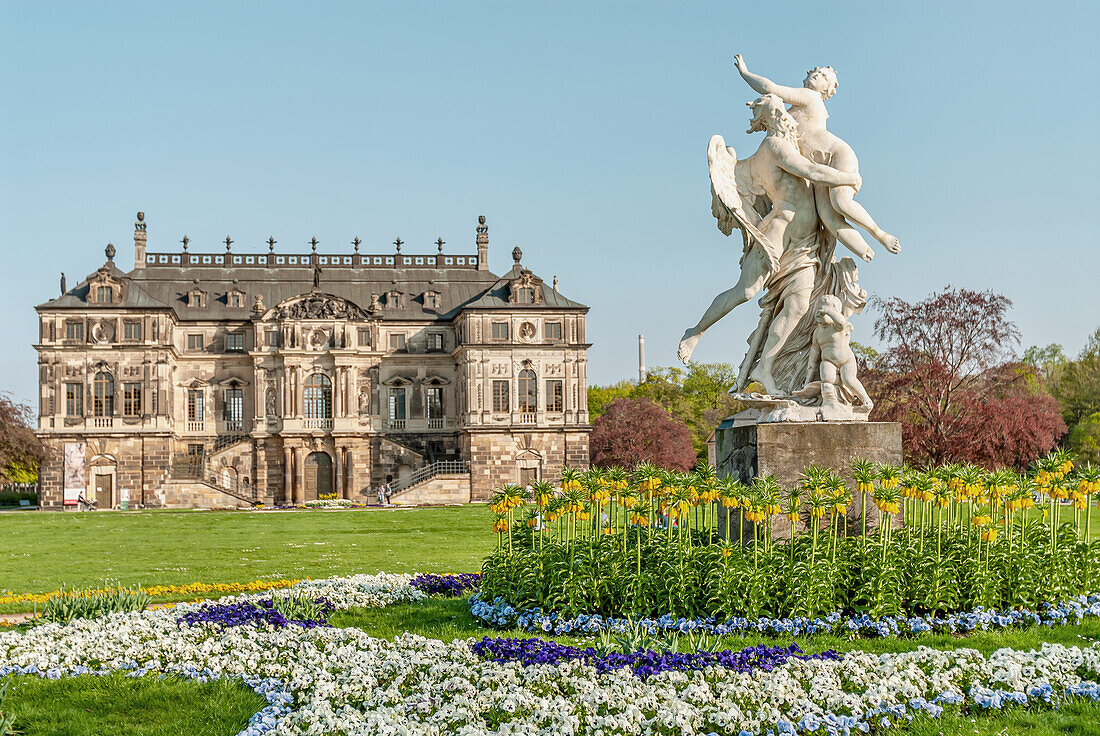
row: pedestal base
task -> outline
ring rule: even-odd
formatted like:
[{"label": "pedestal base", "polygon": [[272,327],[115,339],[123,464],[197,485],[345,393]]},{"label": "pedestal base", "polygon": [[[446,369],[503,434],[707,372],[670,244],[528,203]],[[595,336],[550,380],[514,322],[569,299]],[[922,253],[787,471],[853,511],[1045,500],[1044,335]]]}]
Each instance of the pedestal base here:
[{"label": "pedestal base", "polygon": [[[878,527],[878,511],[869,498],[861,499],[850,476],[850,468],[854,461],[861,460],[898,466],[902,465],[902,436],[900,423],[870,422],[746,423],[738,427],[732,417],[721,424],[715,434],[716,465],[720,477],[735,477],[748,486],[756,476],[772,475],[781,486],[788,489],[797,484],[805,468],[812,465],[837,471],[848,480],[853,499],[847,515],[849,533],[860,534],[864,501],[869,530]],[[734,510],[730,523],[731,535],[734,539],[752,535],[752,523],[741,521],[740,511]],[[787,537],[791,534],[790,522],[781,514],[772,519],[772,536]],[[806,530],[810,519],[805,510],[796,524],[796,531]],[[726,525],[724,508],[719,508],[720,529],[724,535]]]}]

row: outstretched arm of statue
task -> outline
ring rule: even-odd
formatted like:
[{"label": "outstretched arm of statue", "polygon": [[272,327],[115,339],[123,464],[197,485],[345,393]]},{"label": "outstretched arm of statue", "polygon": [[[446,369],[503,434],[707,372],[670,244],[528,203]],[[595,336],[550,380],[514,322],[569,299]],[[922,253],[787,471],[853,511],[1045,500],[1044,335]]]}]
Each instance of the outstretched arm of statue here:
[{"label": "outstretched arm of statue", "polygon": [[820,100],[820,95],[804,87],[788,87],[778,84],[763,76],[749,72],[741,54],[736,54],[735,59],[735,66],[742,77],[751,88],[759,94],[774,94],[780,97],[784,103],[794,105],[806,105],[812,102],[815,96]]},{"label": "outstretched arm of statue", "polygon": [[792,144],[772,138],[773,144],[772,148],[779,166],[787,172],[803,178],[813,183],[831,187],[842,186],[852,186],[858,190],[862,184],[862,180],[859,174],[854,172],[843,172],[828,166],[817,164],[802,156]]}]

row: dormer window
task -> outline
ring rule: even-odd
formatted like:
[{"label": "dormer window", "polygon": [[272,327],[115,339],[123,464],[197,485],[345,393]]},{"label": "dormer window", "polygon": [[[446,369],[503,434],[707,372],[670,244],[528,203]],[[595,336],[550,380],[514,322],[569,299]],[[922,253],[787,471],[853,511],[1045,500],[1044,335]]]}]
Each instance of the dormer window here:
[{"label": "dormer window", "polygon": [[199,289],[193,289],[187,293],[187,303],[190,308],[200,308],[205,307],[205,293]]},{"label": "dormer window", "polygon": [[96,303],[105,304],[113,303],[114,299],[114,291],[112,287],[108,285],[101,285],[96,287],[95,297]]},{"label": "dormer window", "polygon": [[402,304],[402,295],[400,291],[393,290],[386,293],[386,307],[393,309],[401,308]]},{"label": "dormer window", "polygon": [[426,291],[423,296],[423,300],[425,308],[438,309],[440,302],[440,293],[433,291]]},{"label": "dormer window", "polygon": [[512,304],[537,304],[543,302],[542,285],[542,280],[527,270],[523,270],[518,278],[511,281],[509,299]]},{"label": "dormer window", "polygon": [[226,302],[228,307],[233,308],[240,308],[245,304],[244,297],[245,295],[240,291],[235,290],[227,293],[226,296]]}]

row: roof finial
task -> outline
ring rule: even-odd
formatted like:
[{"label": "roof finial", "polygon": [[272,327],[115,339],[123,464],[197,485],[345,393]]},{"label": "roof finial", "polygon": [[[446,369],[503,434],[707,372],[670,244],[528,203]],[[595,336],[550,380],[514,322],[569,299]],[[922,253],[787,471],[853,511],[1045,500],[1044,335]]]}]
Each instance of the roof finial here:
[{"label": "roof finial", "polygon": [[488,231],[488,226],[485,224],[486,220],[485,215],[479,215],[478,220],[478,225],[476,229],[476,240],[478,259],[477,266],[478,270],[488,271],[488,246],[489,242]]},{"label": "roof finial", "polygon": [[317,246],[319,242],[315,236],[313,237],[312,237],[310,242],[312,249],[313,252],[316,252]]},{"label": "roof finial", "polygon": [[401,247],[403,243],[403,242],[400,237],[401,236],[398,236],[393,243],[396,247],[397,252],[400,253]]},{"label": "roof finial", "polygon": [[224,241],[223,241],[226,245],[227,252],[229,252],[231,247],[232,242],[231,238],[227,235]]},{"label": "roof finial", "polygon": [[354,247],[354,251],[357,255],[359,252],[359,248],[361,243],[361,239],[357,236],[353,239],[352,243]]},{"label": "roof finial", "polygon": [[443,245],[447,242],[443,240],[441,236],[434,242],[437,246],[439,254],[443,252]]},{"label": "roof finial", "polygon": [[519,266],[523,255],[522,250],[517,245],[512,252],[512,256],[514,260],[516,266]]},{"label": "roof finial", "polygon": [[105,253],[108,260],[112,262],[115,255],[115,248],[112,243],[108,243],[105,249]]},{"label": "roof finial", "polygon": [[277,241],[272,237],[274,236],[269,236],[267,243],[269,246],[269,252],[272,253],[274,252],[274,247]]},{"label": "roof finial", "polygon": [[187,253],[188,245],[190,239],[185,234],[180,242],[183,244],[183,251]]},{"label": "roof finial", "polygon": [[142,232],[146,231],[146,224],[144,221],[144,212],[139,211],[137,214],[137,221],[135,224],[135,231],[139,231]]},{"label": "roof finial", "polygon": [[553,277],[553,287],[552,287],[554,291],[558,291],[558,276],[555,274]]}]

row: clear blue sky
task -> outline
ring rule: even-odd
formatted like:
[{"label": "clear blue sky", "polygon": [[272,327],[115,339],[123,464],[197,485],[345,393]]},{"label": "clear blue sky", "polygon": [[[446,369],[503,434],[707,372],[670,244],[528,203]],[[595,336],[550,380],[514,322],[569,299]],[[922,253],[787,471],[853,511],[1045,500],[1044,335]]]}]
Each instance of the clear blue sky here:
[{"label": "clear blue sky", "polygon": [[[36,393],[34,305],[56,295],[61,269],[75,282],[102,264],[104,245],[112,240],[129,268],[134,212],[147,212],[150,250],[174,249],[185,232],[196,250],[215,250],[228,233],[239,250],[260,250],[270,234],[281,248],[303,250],[315,235],[323,250],[348,249],[355,235],[384,252],[399,234],[412,250],[430,250],[437,235],[472,252],[476,215],[489,217],[492,267],[503,272],[517,243],[527,264],[548,280],[557,273],[563,294],[589,304],[590,380],[604,383],[636,374],[636,334],[645,332],[650,364],[672,364],[679,335],[736,276],[740,240],[721,236],[711,217],[704,149],[713,132],[747,154],[759,141],[745,133],[750,92],[732,69],[732,54],[742,52],[752,69],[796,85],[810,66],[829,63],[839,71],[840,91],[829,103],[829,127],[856,148],[865,182],[858,199],[904,243],[900,257],[884,253],[860,271],[870,292],[916,299],[949,284],[1002,291],[1012,299],[1025,344],[1059,342],[1075,353],[1100,322],[1097,183],[1096,4],[1048,2],[786,3],[400,3],[0,3],[0,243],[3,259],[0,387],[28,400]],[[758,313],[746,304],[709,332],[695,355],[702,360],[739,361]],[[856,322],[856,339],[870,342],[873,314]]]}]

